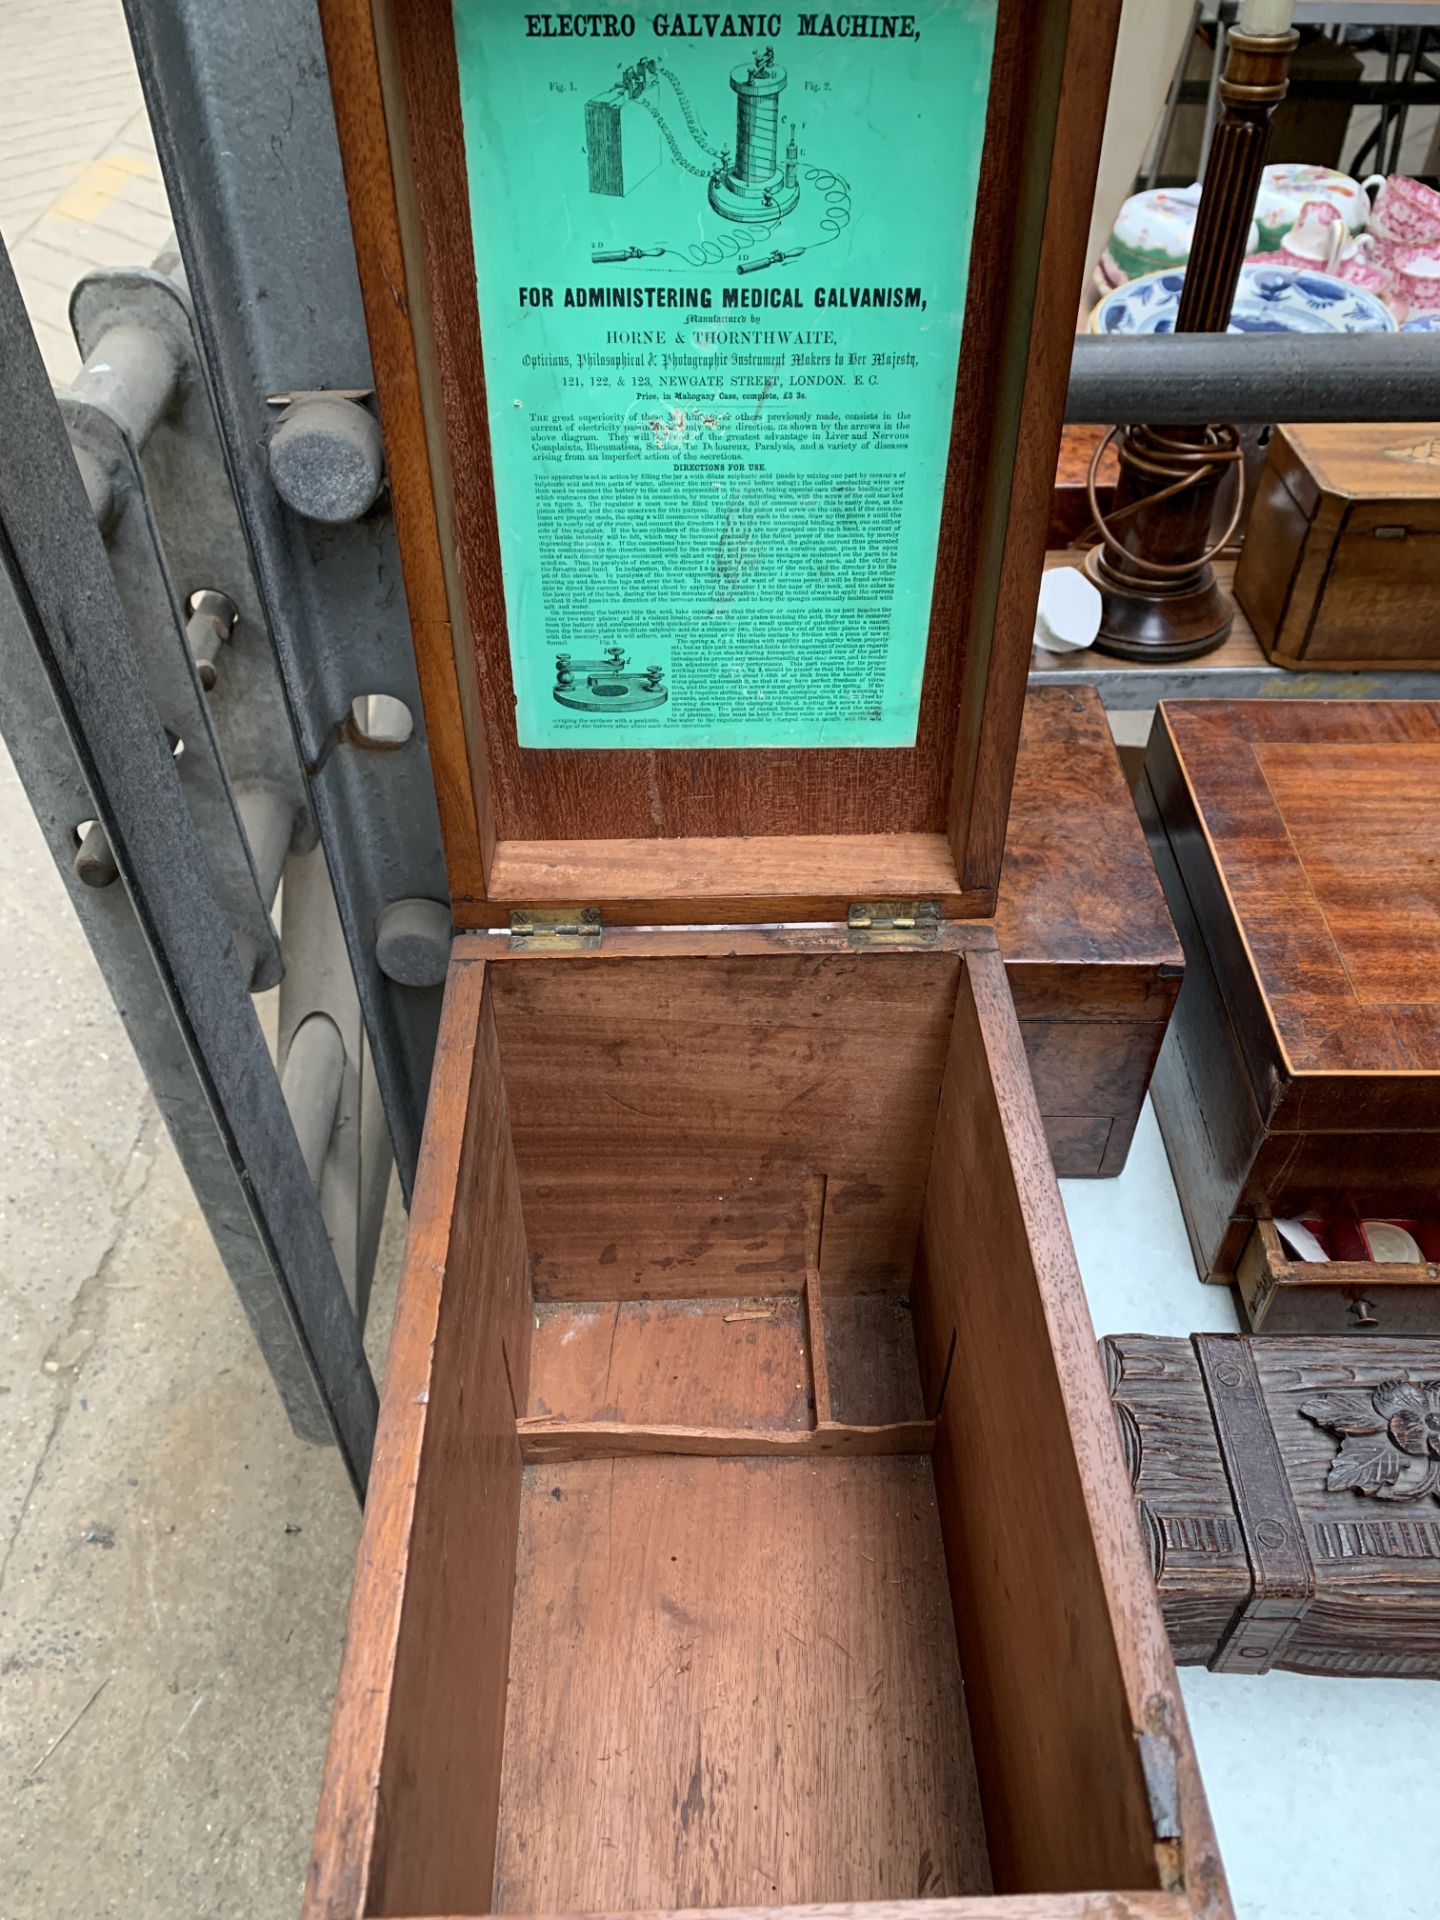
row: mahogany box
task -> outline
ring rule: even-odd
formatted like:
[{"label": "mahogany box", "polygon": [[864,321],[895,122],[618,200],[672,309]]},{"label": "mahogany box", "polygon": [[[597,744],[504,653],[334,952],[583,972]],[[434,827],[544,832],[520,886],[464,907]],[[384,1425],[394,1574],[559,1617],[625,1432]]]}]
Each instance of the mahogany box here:
[{"label": "mahogany box", "polygon": [[[893,1920],[1226,1920],[1231,1909],[993,919],[1117,6],[998,4],[977,202],[1018,195],[1014,220],[976,222],[915,741],[868,751],[836,746],[544,749],[521,740],[509,642],[491,436],[450,0],[321,0],[325,33],[457,922],[306,1896],[306,1920],[732,1911]],[[763,107],[781,81],[747,39],[727,50],[720,78]]]},{"label": "mahogany box", "polygon": [[1382,423],[1288,425],[1274,431],[1233,582],[1235,595],[1267,656],[1280,665],[1308,669],[1431,668],[1440,663],[1440,636],[1434,615],[1440,590],[1440,424]]},{"label": "mahogany box", "polygon": [[1098,694],[1090,687],[1033,688],[1025,703],[995,924],[1055,1170],[1062,1177],[1110,1176],[1122,1171],[1183,974],[1184,959]]},{"label": "mahogany box", "polygon": [[[1440,868],[1440,708],[1431,703],[1270,701],[1163,703],[1156,716],[1137,800],[1186,958],[1185,976],[1151,1090],[1201,1277],[1240,1284],[1241,1310],[1257,1332],[1440,1333],[1440,934],[1435,877]],[[1405,1265],[1374,1260],[1362,1222],[1391,1222],[1412,1235],[1422,1259]],[[1329,1260],[1293,1259],[1275,1221],[1301,1221],[1317,1237]]]},{"label": "mahogany box", "polygon": [[1196,1334],[1191,1340],[1125,1335],[1102,1342],[1107,1374],[1151,1563],[1176,1658],[1220,1671],[1254,1674],[1276,1667],[1317,1674],[1440,1678],[1440,1345],[1432,1340],[1266,1339]]}]

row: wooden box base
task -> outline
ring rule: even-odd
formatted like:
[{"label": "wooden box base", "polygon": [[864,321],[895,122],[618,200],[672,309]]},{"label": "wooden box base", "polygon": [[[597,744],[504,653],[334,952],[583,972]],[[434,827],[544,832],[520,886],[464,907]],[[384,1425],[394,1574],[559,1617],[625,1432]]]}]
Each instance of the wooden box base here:
[{"label": "wooden box base", "polygon": [[1330,1339],[1252,1341],[1242,1336],[1195,1335],[1190,1341],[1125,1335],[1101,1343],[1140,1515],[1176,1659],[1230,1672],[1261,1673],[1273,1667],[1320,1674],[1440,1678],[1440,1342]]},{"label": "wooden box base", "polygon": [[925,1456],[824,1461],[668,1456],[538,1464],[524,1469],[493,1904],[496,1913],[563,1913],[989,1893],[991,1876],[950,1607],[932,1469]]},{"label": "wooden box base", "polygon": [[479,937],[456,943],[307,1897],[308,1920],[463,1914],[846,1908],[858,1920],[1173,1920],[1230,1910],[1001,961],[990,929],[946,927],[927,951],[852,950],[844,931],[609,934],[596,954],[527,954]]}]

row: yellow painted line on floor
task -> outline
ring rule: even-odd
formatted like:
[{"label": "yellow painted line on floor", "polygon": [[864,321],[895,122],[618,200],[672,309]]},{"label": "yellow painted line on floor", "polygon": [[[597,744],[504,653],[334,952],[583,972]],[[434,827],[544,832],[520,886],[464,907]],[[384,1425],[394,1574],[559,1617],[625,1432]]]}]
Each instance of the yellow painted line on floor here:
[{"label": "yellow painted line on floor", "polygon": [[139,154],[110,154],[85,167],[68,189],[49,210],[53,216],[79,222],[94,221],[123,190],[129,179],[139,176],[155,177],[158,171],[154,162]]}]

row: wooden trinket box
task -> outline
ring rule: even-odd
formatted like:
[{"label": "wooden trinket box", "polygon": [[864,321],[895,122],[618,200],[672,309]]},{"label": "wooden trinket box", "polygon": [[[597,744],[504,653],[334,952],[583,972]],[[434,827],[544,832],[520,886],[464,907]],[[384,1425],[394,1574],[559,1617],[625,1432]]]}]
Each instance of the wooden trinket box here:
[{"label": "wooden trinket box", "polygon": [[1109,1177],[1122,1171],[1184,971],[1184,958],[1098,695],[1092,687],[1033,689],[1026,699],[995,923],[1055,1170],[1062,1177]]},{"label": "wooden trinket box", "polygon": [[[1440,933],[1434,880],[1440,865],[1440,711],[1431,703],[1269,701],[1165,703],[1158,712],[1137,800],[1186,957],[1185,977],[1151,1091],[1201,1277],[1238,1283],[1248,1325],[1267,1332],[1440,1333],[1440,1276],[1428,1256],[1408,1266],[1369,1259],[1360,1222],[1412,1223],[1423,1256],[1429,1219],[1440,1209]],[[1274,1222],[1306,1222],[1334,1259],[1308,1262],[1290,1257]]]},{"label": "wooden trinket box", "polygon": [[1434,614],[1440,594],[1440,424],[1370,423],[1281,426],[1273,435],[1234,580],[1234,593],[1266,655],[1280,665],[1307,669],[1428,668],[1440,664],[1440,636]]},{"label": "wooden trinket box", "polygon": [[[321,4],[458,920],[305,1905],[308,1920],[573,1913],[844,1910],[859,1920],[1225,1920],[1231,1909],[992,920],[1075,305],[1117,10],[998,4],[992,60],[938,91],[946,123],[981,113],[980,199],[1018,194],[1017,218],[977,226],[965,314],[907,323],[917,368],[949,327],[955,425],[934,471],[933,598],[909,744],[679,744],[673,656],[552,664],[555,715],[515,626],[534,611],[513,578],[531,522],[507,508],[497,450],[527,434],[479,217],[480,315],[450,0]],[[562,110],[573,193],[582,112],[609,145],[583,205],[598,285],[634,258],[589,236],[637,231],[651,180],[735,220],[752,182],[727,151],[707,185],[638,171],[658,148],[624,100],[664,105],[654,58],[609,48],[622,79],[505,95],[533,114]],[[895,45],[805,46],[785,15],[776,48],[706,48],[704,68],[753,133],[787,82],[898,55]],[[826,285],[837,268],[780,272],[790,227],[734,242],[763,287]],[[768,222],[826,192],[781,142]],[[969,6],[925,16],[925,59],[943,79],[946,35],[989,17]],[[646,470],[692,424],[644,413]],[[615,545],[649,537],[644,521],[593,548],[595,596]],[[492,5],[498,61],[524,19]],[[681,80],[702,64],[693,48],[660,47]],[[575,225],[546,210],[546,244],[572,244]],[[582,55],[542,35],[546,72]],[[864,217],[890,240],[899,216],[871,203]],[[523,744],[527,728],[578,746]]]},{"label": "wooden trinket box", "polygon": [[1197,1334],[1189,1340],[1129,1335],[1102,1341],[1107,1374],[1161,1603],[1177,1661],[1253,1675],[1275,1667],[1316,1674],[1440,1678],[1440,1345],[1433,1341],[1248,1338]]}]

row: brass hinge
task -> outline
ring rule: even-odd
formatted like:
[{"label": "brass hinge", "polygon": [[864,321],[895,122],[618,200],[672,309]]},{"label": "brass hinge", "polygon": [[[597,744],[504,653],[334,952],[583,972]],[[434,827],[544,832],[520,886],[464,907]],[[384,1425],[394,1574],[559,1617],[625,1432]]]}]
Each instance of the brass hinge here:
[{"label": "brass hinge", "polygon": [[893,901],[856,902],[848,908],[847,923],[851,944],[858,946],[887,946],[908,947],[933,945],[938,937],[940,921],[938,902],[932,901]]},{"label": "brass hinge", "polygon": [[600,946],[602,937],[601,913],[597,907],[515,909],[509,912],[510,950],[589,951]]}]

